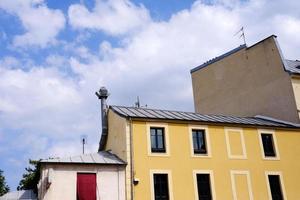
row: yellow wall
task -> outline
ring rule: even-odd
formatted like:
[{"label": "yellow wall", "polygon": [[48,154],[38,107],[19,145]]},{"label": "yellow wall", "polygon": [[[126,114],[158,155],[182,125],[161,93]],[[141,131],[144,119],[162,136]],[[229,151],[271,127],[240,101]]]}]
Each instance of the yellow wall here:
[{"label": "yellow wall", "polygon": [[[167,170],[171,171],[173,196],[177,200],[191,200],[195,199],[195,195],[193,175],[193,170],[212,170],[214,177],[216,199],[228,200],[233,198],[231,179],[231,170],[240,171],[248,171],[251,184],[253,199],[265,200],[268,199],[268,190],[266,180],[265,171],[281,171],[287,198],[291,200],[300,199],[300,194],[299,190],[300,186],[300,175],[299,171],[300,167],[300,132],[277,130],[275,131],[280,159],[278,160],[263,160],[258,131],[256,128],[243,128],[242,133],[244,137],[245,147],[246,159],[229,159],[228,156],[225,135],[225,130],[223,126],[208,126],[208,133],[210,138],[211,158],[195,157],[191,157],[191,148],[188,124],[179,124],[171,123],[167,124],[169,135],[169,156],[157,157],[159,156],[149,156],[147,148],[147,127],[146,122],[142,122],[134,121],[132,129],[133,135],[134,161],[134,166],[135,178],[139,178],[139,184],[135,186],[134,195],[136,200],[150,200],[151,189],[150,184],[150,170]],[[246,176],[236,175],[235,178],[237,186],[237,196],[247,194],[247,189]],[[231,141],[240,141],[234,139]]]},{"label": "yellow wall", "polygon": [[109,110],[108,117],[108,136],[106,145],[105,149],[107,150],[111,150],[112,152],[113,153],[117,155],[122,159],[127,162],[127,165],[125,171],[126,183],[125,181],[126,191],[126,199],[131,199],[131,184],[132,186],[131,177],[131,173],[130,144],[129,146],[130,140],[129,125],[128,121],[124,118],[121,117],[115,113],[111,110]]}]

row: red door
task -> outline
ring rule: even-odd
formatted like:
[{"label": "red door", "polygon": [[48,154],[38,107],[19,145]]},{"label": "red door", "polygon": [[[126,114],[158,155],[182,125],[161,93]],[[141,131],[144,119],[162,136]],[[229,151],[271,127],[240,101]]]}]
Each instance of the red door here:
[{"label": "red door", "polygon": [[78,173],[77,176],[77,200],[96,200],[96,174],[90,173]]}]

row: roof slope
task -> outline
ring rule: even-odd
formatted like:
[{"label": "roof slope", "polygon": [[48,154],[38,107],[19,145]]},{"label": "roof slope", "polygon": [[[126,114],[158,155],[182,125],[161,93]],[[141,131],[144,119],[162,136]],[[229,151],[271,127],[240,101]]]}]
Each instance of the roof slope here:
[{"label": "roof slope", "polygon": [[287,71],[293,74],[300,74],[300,61],[298,60],[288,60],[286,59],[285,61],[287,65],[285,67],[286,71]]},{"label": "roof slope", "polygon": [[240,124],[244,125],[265,126],[271,127],[292,128],[300,128],[300,124],[295,124],[288,122],[283,121],[270,118],[254,117],[240,117],[217,115],[209,115],[197,113],[189,112],[174,111],[154,109],[119,106],[110,106],[111,110],[123,117],[130,118],[144,119],[175,120],[187,121],[200,122],[214,123],[227,124]]},{"label": "roof slope", "polygon": [[126,164],[126,163],[115,155],[107,151],[100,151],[100,152],[88,154],[84,154],[76,156],[61,158],[56,158],[44,159],[39,162],[43,163],[47,163],[64,164],[106,164],[110,165],[113,164],[118,165],[122,165]]}]

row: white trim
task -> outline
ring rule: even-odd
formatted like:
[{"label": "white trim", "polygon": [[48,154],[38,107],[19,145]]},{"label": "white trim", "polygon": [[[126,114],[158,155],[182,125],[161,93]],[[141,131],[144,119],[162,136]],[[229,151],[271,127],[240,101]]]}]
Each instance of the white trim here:
[{"label": "white trim", "polygon": [[[146,126],[147,138],[147,142],[148,156],[156,156],[161,157],[170,156],[170,148],[169,137],[168,124],[166,123],[148,123],[147,121]],[[151,139],[150,128],[153,127],[157,127],[164,128],[164,134],[165,146],[166,152],[164,153],[156,153],[151,151]]]},{"label": "white trim", "polygon": [[252,187],[251,183],[250,172],[246,170],[230,170],[231,182],[233,198],[233,200],[238,200],[237,195],[236,186],[235,177],[233,176],[238,175],[245,175],[247,179],[248,192],[249,198],[251,200],[253,200],[253,194]]},{"label": "white trim", "polygon": [[269,200],[272,200],[272,197],[270,187],[268,176],[269,175],[279,175],[281,189],[284,200],[287,200],[285,188],[283,178],[282,172],[280,171],[265,171],[266,184],[267,186]]},{"label": "white trim", "polygon": [[[226,142],[227,154],[229,159],[247,159],[247,156],[245,142],[243,130],[242,128],[237,128],[225,127],[225,136]],[[242,154],[240,155],[236,155],[232,154],[230,146],[229,132],[231,131],[232,132],[238,132],[240,135],[240,141],[242,149]]]},{"label": "white trim", "polygon": [[195,200],[198,200],[199,198],[198,194],[197,179],[197,174],[209,174],[210,176],[210,186],[212,197],[213,200],[216,200],[216,195],[214,179],[213,171],[211,170],[193,170],[194,189],[194,194]]},{"label": "white trim", "polygon": [[151,169],[150,172],[150,186],[151,200],[155,200],[154,191],[154,184],[153,175],[156,174],[167,174],[168,176],[168,182],[169,196],[170,200],[173,200],[173,194],[172,179],[172,175],[171,170],[165,170],[155,169]]},{"label": "white trim", "polygon": [[[259,142],[261,150],[261,155],[263,159],[268,160],[280,160],[280,156],[278,147],[277,142],[276,135],[274,130],[262,129],[258,129],[258,134]],[[272,134],[273,146],[275,153],[275,157],[266,157],[264,153],[264,150],[262,141],[261,134]]]},{"label": "white trim", "polygon": [[[210,136],[208,128],[208,126],[201,126],[189,125],[189,134],[190,148],[191,156],[193,157],[197,157],[210,158],[211,156],[211,149],[210,140]],[[194,154],[193,140],[192,131],[193,129],[200,130],[204,130],[205,132],[205,140],[207,153],[205,154]]]}]

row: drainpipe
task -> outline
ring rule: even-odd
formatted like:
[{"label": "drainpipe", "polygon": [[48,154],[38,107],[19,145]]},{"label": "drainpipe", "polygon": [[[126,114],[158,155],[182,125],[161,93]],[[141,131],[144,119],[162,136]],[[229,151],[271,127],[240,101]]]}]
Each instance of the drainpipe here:
[{"label": "drainpipe", "polygon": [[101,87],[99,91],[95,93],[98,98],[100,99],[101,103],[101,111],[102,129],[102,133],[101,138],[99,144],[98,152],[101,151],[103,151],[105,148],[106,143],[108,134],[108,118],[107,120],[108,107],[106,101],[106,100],[108,97],[108,91],[105,87]]}]

